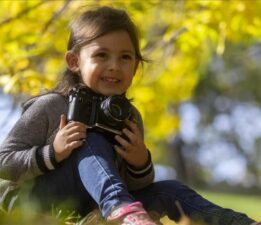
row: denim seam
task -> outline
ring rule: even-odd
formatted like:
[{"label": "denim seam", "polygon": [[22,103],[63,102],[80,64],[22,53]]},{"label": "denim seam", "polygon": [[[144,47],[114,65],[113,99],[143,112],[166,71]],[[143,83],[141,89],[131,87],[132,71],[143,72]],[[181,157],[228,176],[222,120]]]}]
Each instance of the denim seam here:
[{"label": "denim seam", "polygon": [[[119,202],[119,200],[117,199],[120,199],[121,195],[119,195],[119,191],[115,188],[115,186],[112,181],[110,177],[107,173],[105,168],[103,167],[98,158],[94,153],[94,151],[93,151],[91,146],[89,145],[91,144],[87,144],[87,150],[88,148],[93,156],[94,156],[95,160],[99,166],[102,170],[102,172],[103,172],[110,182],[110,183],[114,190],[115,195],[116,199],[117,197],[116,202],[118,201]],[[113,208],[117,207],[119,204],[114,203],[113,207],[111,209],[107,208],[104,208],[104,210],[101,210],[105,213],[104,214],[103,216],[107,217],[110,213]]]},{"label": "denim seam", "polygon": [[112,181],[111,180],[110,175],[109,177],[106,171],[103,167],[98,159],[92,150],[92,148],[88,145],[90,144],[87,144],[87,148],[90,149],[90,150],[96,161],[100,167],[101,168],[102,168],[103,173],[108,177],[110,182],[114,189],[117,195],[117,197],[119,197],[118,192],[115,187]]}]

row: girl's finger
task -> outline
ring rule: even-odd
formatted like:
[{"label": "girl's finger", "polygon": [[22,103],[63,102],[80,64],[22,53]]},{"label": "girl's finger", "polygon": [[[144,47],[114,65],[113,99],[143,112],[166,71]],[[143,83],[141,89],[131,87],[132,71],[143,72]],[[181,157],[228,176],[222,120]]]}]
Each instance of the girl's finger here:
[{"label": "girl's finger", "polygon": [[123,146],[124,149],[129,149],[130,145],[130,143],[119,135],[116,135],[115,138],[118,143],[122,146]]},{"label": "girl's finger", "polygon": [[129,129],[125,128],[121,131],[130,139],[131,139],[135,136],[134,135]]},{"label": "girl's finger", "polygon": [[86,133],[86,129],[87,131],[86,127],[78,124],[79,125],[69,126],[68,125],[67,130],[69,134],[75,133],[78,132]]},{"label": "girl's finger", "polygon": [[82,147],[83,141],[81,140],[77,140],[79,141],[74,141],[69,144],[68,145],[69,149],[73,150],[79,148],[81,145]]},{"label": "girl's finger", "polygon": [[77,132],[75,133],[74,133],[68,136],[68,142],[76,141],[81,140],[86,138],[86,133],[81,132]]},{"label": "girl's finger", "polygon": [[121,147],[117,146],[119,145],[114,145],[114,148],[117,153],[124,159],[125,159],[127,152],[126,154],[126,150]]},{"label": "girl's finger", "polygon": [[86,125],[83,123],[75,121],[72,121],[68,123],[67,126],[68,128],[75,127],[82,127],[86,129],[88,128],[87,125]]},{"label": "girl's finger", "polygon": [[60,129],[64,128],[66,125],[66,118],[64,114],[63,113],[60,117],[60,121],[59,128]]},{"label": "girl's finger", "polygon": [[135,133],[139,130],[137,124],[129,120],[126,120],[126,124],[130,129],[132,131]]}]

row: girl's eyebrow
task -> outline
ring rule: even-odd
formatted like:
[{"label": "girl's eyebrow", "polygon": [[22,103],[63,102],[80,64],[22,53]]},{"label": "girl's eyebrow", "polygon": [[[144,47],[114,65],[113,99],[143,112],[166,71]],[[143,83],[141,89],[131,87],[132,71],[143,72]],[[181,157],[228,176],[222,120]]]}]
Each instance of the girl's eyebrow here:
[{"label": "girl's eyebrow", "polygon": [[125,53],[127,53],[133,55],[135,55],[135,52],[130,50],[124,50],[120,52]]},{"label": "girl's eyebrow", "polygon": [[[108,52],[111,51],[109,48],[103,47],[99,47],[94,51],[104,51]],[[135,55],[135,52],[132,50],[127,50],[129,49],[124,50],[124,49],[119,52],[123,53],[127,53],[133,55]]]}]

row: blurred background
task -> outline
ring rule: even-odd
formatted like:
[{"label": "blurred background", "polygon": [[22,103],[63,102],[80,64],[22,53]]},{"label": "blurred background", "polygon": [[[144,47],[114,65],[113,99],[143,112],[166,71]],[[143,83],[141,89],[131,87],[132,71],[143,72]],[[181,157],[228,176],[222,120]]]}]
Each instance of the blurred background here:
[{"label": "blurred background", "polygon": [[[254,196],[256,208],[249,211],[256,219],[260,219],[261,199],[261,51],[261,1],[257,0],[212,0],[168,0],[164,1],[156,0],[141,1],[131,0],[124,1],[94,0],[49,0],[8,1],[2,0],[0,6],[0,145],[21,114],[21,104],[27,99],[51,89],[61,77],[65,68],[64,55],[68,38],[68,23],[73,16],[88,8],[105,5],[126,9],[139,28],[142,52],[149,62],[139,69],[133,86],[127,96],[134,98],[134,103],[140,110],[144,120],[146,144],[152,152],[157,172],[156,180],[175,178],[199,190],[206,191],[217,192],[238,193],[239,197],[229,201],[237,201],[241,195]],[[218,201],[214,194],[205,194]]]}]

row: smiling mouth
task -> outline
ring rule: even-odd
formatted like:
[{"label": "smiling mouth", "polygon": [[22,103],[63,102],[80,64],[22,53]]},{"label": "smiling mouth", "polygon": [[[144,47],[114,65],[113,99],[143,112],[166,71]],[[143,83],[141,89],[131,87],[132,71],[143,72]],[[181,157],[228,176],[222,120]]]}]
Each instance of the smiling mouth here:
[{"label": "smiling mouth", "polygon": [[118,83],[121,81],[119,79],[111,77],[102,77],[101,80],[104,81],[112,83]]}]

